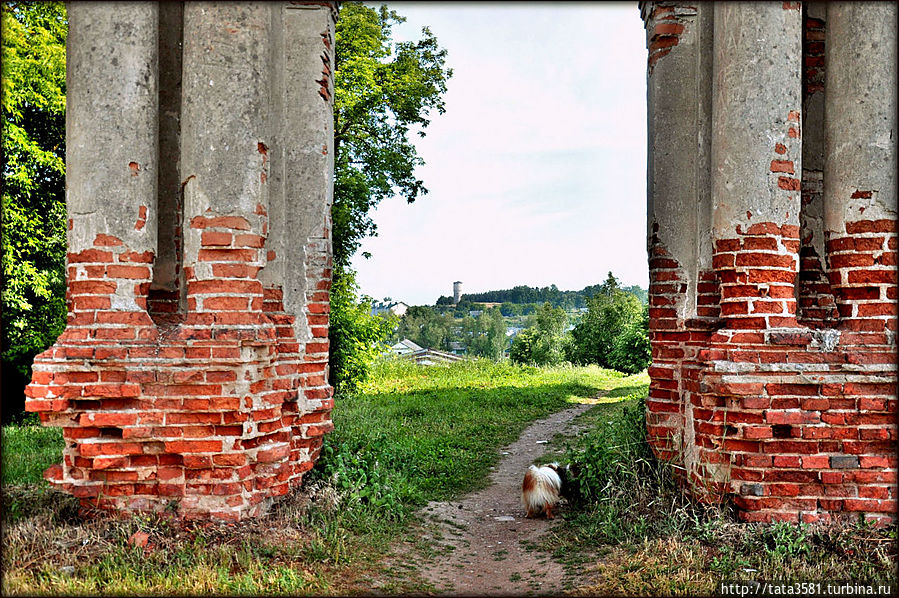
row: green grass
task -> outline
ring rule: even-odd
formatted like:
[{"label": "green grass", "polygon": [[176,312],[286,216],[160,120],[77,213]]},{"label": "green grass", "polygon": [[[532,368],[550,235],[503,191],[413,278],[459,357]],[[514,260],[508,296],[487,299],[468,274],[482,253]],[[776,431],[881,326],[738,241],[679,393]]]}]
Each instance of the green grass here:
[{"label": "green grass", "polygon": [[565,515],[567,523],[538,547],[551,552],[579,579],[578,593],[661,595],[680,594],[706,595],[716,593],[719,580],[783,580],[794,582],[828,579],[867,582],[876,580],[896,583],[896,526],[877,529],[856,520],[845,520],[821,527],[780,523],[768,526],[737,523],[728,504],[702,504],[692,501],[677,484],[669,465],[656,461],[645,441],[643,392],[636,392],[619,403],[601,403],[581,416],[590,431],[572,442],[556,437],[553,449],[581,467],[579,482],[584,499]]},{"label": "green grass", "polygon": [[[598,368],[537,368],[479,361],[424,367],[401,361],[380,362],[373,377],[359,394],[338,396],[334,412],[336,431],[328,436],[319,464],[308,474],[303,491],[281,500],[267,517],[232,525],[184,524],[153,516],[81,518],[75,498],[50,489],[40,473],[60,458],[62,443],[58,430],[28,426],[3,428],[3,594],[158,594],[282,594],[303,595],[371,593],[373,580],[382,580],[383,593],[426,594],[434,590],[418,576],[411,560],[389,565],[384,558],[391,546],[402,542],[421,557],[440,557],[416,531],[414,510],[429,500],[447,500],[483,486],[502,446],[516,439],[530,422],[580,401],[596,404],[578,418],[582,434],[554,439],[545,458],[579,463],[585,500],[564,511],[564,521],[534,549],[550,553],[575,573],[573,592],[588,594],[711,594],[720,579],[826,579],[895,581],[896,528],[875,529],[853,522],[815,528],[783,524],[765,527],[737,523],[726,505],[698,505],[680,490],[667,466],[654,460],[645,442],[643,403],[649,381],[646,374],[627,376]],[[139,529],[151,535],[146,550],[129,546],[127,540]],[[483,557],[500,561],[507,556],[499,550]]]},{"label": "green grass", "polygon": [[[422,593],[431,589],[411,572],[398,578],[383,569],[382,559],[392,544],[408,537],[413,510],[427,501],[453,497],[485,485],[489,468],[498,461],[500,447],[514,440],[531,421],[618,387],[642,383],[640,379],[597,368],[536,368],[469,360],[447,366],[420,367],[407,362],[389,361],[378,364],[372,379],[359,394],[338,396],[333,414],[337,430],[328,437],[318,466],[307,476],[304,492],[280,502],[269,516],[233,526],[181,525],[156,516],[78,518],[76,500],[48,488],[40,472],[60,459],[62,444],[58,429],[3,428],[4,508],[3,594],[279,594],[366,593],[375,577],[387,580],[385,592]],[[151,535],[147,550],[130,547],[126,540],[139,529]]]},{"label": "green grass", "polygon": [[420,367],[405,361],[390,361],[381,365],[361,394],[339,398],[334,413],[336,431],[327,438],[323,465],[327,474],[339,473],[342,463],[331,469],[335,453],[352,458],[352,468],[357,474],[362,468],[370,474],[358,482],[371,486],[370,475],[378,475],[377,483],[389,486],[391,495],[404,505],[419,506],[430,500],[445,500],[480,487],[486,482],[488,469],[499,459],[498,448],[514,441],[530,422],[564,408],[572,402],[596,396],[630,379],[619,373],[597,367],[537,368],[478,360],[443,366]]},{"label": "green grass", "polygon": [[2,484],[40,483],[43,479],[41,474],[52,465],[60,462],[64,444],[61,428],[45,428],[38,425],[27,425],[19,426],[11,425],[2,427]]}]

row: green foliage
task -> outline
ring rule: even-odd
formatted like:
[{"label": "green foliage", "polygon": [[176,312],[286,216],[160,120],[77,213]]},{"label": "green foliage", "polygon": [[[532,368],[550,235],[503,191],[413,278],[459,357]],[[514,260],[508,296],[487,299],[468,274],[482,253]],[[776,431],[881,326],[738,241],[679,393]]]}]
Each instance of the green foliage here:
[{"label": "green foliage", "polygon": [[331,292],[331,311],[329,325],[330,354],[329,359],[330,371],[330,383],[340,390],[352,391],[367,379],[372,364],[376,357],[386,349],[385,342],[396,323],[396,318],[371,314],[372,302],[370,298],[357,299],[358,286],[355,281],[355,274],[351,271],[335,272]]},{"label": "green foliage", "polygon": [[521,332],[515,337],[510,350],[510,357],[514,363],[541,365],[556,365],[561,363],[564,359],[565,338],[564,333],[568,319],[564,311],[560,308],[555,308],[547,301],[537,311],[534,317],[535,325]]},{"label": "green foliage", "polygon": [[397,341],[407,338],[423,347],[441,350],[447,349],[447,344],[451,339],[452,331],[455,326],[452,316],[448,314],[441,314],[427,306],[411,306],[400,321],[393,334],[393,339]]},{"label": "green foliage", "polygon": [[602,284],[588,286],[578,291],[564,291],[559,289],[554,284],[547,287],[531,287],[524,285],[518,285],[511,289],[495,290],[477,293],[465,293],[466,300],[476,303],[481,302],[502,303],[501,308],[504,316],[521,315],[512,311],[512,306],[539,305],[545,302],[549,302],[555,307],[560,307],[566,310],[586,307],[589,298],[599,293],[605,293],[610,279],[614,280],[615,286],[623,291],[634,295],[644,304],[647,300],[647,291],[638,286],[619,287],[617,280],[609,272],[609,278]]},{"label": "green foliage", "polygon": [[42,474],[50,466],[60,462],[64,446],[61,428],[48,428],[35,424],[30,425],[14,425],[4,426],[2,430],[2,483],[35,484],[43,482]]},{"label": "green foliage", "polygon": [[648,313],[648,306],[644,305],[639,319],[630,322],[622,332],[615,337],[609,359],[609,365],[613,368],[620,371],[633,374],[642,371],[648,367],[652,360],[648,326],[649,322]]},{"label": "green foliage", "polygon": [[421,181],[415,177],[415,168],[423,163],[409,137],[413,131],[423,138],[432,111],[445,112],[443,95],[452,72],[445,67],[446,51],[440,47],[428,28],[423,28],[421,40],[410,42],[392,43],[392,26],[406,20],[384,5],[377,9],[355,2],[341,4],[340,17],[336,25],[334,118],[335,134],[335,186],[332,212],[335,265],[346,268],[363,238],[376,234],[376,227],[368,212],[382,200],[397,194],[410,202],[428,192]]},{"label": "green foliage", "polygon": [[[603,285],[603,290],[587,300],[587,311],[572,331],[572,342],[569,348],[568,357],[572,362],[582,364],[594,363],[607,367],[613,367],[613,352],[619,335],[628,334],[628,338],[622,340],[619,346],[619,353],[615,355],[614,361],[628,369],[622,370],[631,372],[641,362],[643,345],[639,339],[632,338],[643,328],[632,328],[632,324],[639,323],[644,308],[636,297],[619,289],[617,280],[609,272],[609,277]],[[632,355],[628,352],[631,347],[638,353]]]},{"label": "green foliage", "polygon": [[322,449],[318,471],[320,477],[330,482],[340,495],[345,508],[353,508],[357,505],[367,506],[378,510],[384,520],[398,520],[407,512],[388,480],[388,475],[382,467],[373,453],[367,452],[350,451],[344,446],[326,441]]},{"label": "green foliage", "polygon": [[499,310],[491,309],[482,312],[477,318],[468,317],[464,328],[467,339],[468,354],[497,360],[502,357],[506,344],[506,327]]},{"label": "green foliage", "polygon": [[23,375],[27,375],[33,356],[53,343],[65,326],[66,310],[65,300],[66,218],[64,193],[65,149],[65,42],[67,32],[66,11],[63,3],[41,3],[12,2],[2,4],[2,104],[3,122],[2,263],[3,267],[2,324],[3,364],[13,366]]},{"label": "green foliage", "polygon": [[444,112],[443,95],[452,72],[444,66],[446,52],[427,28],[422,29],[422,38],[414,42],[394,43],[391,38],[393,25],[406,20],[383,5],[377,9],[355,2],[342,3],[336,33],[334,86],[335,168],[334,199],[332,209],[335,294],[331,302],[331,357],[329,363],[333,379],[351,388],[364,378],[373,348],[362,343],[376,337],[375,330],[361,314],[363,307],[348,298],[355,293],[347,290],[356,284],[341,277],[351,277],[350,260],[364,238],[376,234],[376,225],[368,213],[383,199],[396,195],[402,196],[410,203],[428,191],[413,171],[423,163],[409,137],[413,131],[423,137],[432,111]]},{"label": "green foliage", "polygon": [[780,559],[798,556],[809,552],[809,539],[806,526],[782,521],[773,524],[765,529],[761,534],[761,538],[765,543],[767,552],[772,556]]},{"label": "green foliage", "polygon": [[590,431],[578,452],[571,455],[571,462],[578,472],[573,481],[576,496],[583,500],[595,502],[604,497],[609,489],[626,482],[630,478],[642,476],[653,467],[654,459],[646,439],[644,391],[628,395],[623,400],[627,402],[614,419],[600,423]]}]

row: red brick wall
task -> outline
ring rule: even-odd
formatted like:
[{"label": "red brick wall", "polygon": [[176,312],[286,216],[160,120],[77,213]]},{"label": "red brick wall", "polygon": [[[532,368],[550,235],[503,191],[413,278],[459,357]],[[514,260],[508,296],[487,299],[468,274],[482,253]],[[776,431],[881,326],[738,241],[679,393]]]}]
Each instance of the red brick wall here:
[{"label": "red brick wall", "polygon": [[[896,228],[895,221],[860,221],[847,224],[847,236],[828,239],[830,279],[838,293],[841,317],[837,327],[815,330],[796,323],[791,283],[795,279],[799,243],[796,230],[767,223],[755,225],[736,238],[717,241],[715,263],[722,296],[722,313],[735,315],[723,327],[708,331],[701,320],[679,321],[663,307],[656,307],[651,322],[653,357],[647,413],[649,438],[659,456],[671,461],[688,476],[701,495],[731,494],[744,521],[799,520],[809,522],[829,518],[836,513],[862,513],[871,518],[888,518],[896,509],[896,360],[894,338],[897,323]],[[650,259],[650,301],[653,306],[665,305],[686,290],[676,262],[665,256],[664,247],[653,246]],[[768,293],[764,297],[758,289],[767,285]]]},{"label": "red brick wall", "polygon": [[[682,232],[652,221],[649,239],[651,379],[647,408],[647,436],[657,456],[669,462],[700,499],[733,501],[743,521],[821,521],[845,514],[879,520],[891,519],[897,507],[897,365],[895,340],[897,323],[897,221],[864,218],[864,209],[838,233],[825,233],[823,163],[824,21],[805,14],[803,32],[803,111],[787,106],[783,140],[772,147],[766,185],[783,205],[800,205],[799,214],[782,214],[782,222],[761,221],[751,208],[742,223],[716,228],[711,254],[680,258],[712,261],[712,270],[692,274],[695,263],[681,263],[660,239],[672,239]],[[675,13],[690,14],[694,7],[665,3],[643,3],[650,74],[679,49],[681,32],[662,25],[679,23]],[[856,189],[852,200],[877,199],[874,189]],[[695,311],[679,307],[690,304],[687,295],[696,284]],[[786,3],[784,9],[797,10],[798,4]]]},{"label": "red brick wall", "polygon": [[[26,410],[38,412],[43,423],[61,427],[65,438],[64,461],[46,472],[50,481],[95,506],[128,510],[161,510],[175,498],[181,516],[232,519],[259,514],[271,498],[286,493],[315,462],[325,433],[331,430],[332,390],[327,382],[329,288],[331,277],[329,223],[324,223],[320,235],[306,242],[307,297],[304,314],[285,313],[280,287],[264,288],[257,275],[266,262],[267,215],[260,205],[254,215],[195,217],[187,225],[202,234],[198,260],[212,277],[198,278],[195,268],[185,267],[186,311],[180,319],[157,318],[158,327],[146,310],[154,254],[132,252],[119,238],[97,233],[93,248],[69,254],[69,324],[56,344],[35,359],[33,382],[27,389]],[[127,311],[116,305],[116,290],[133,285],[137,307]],[[307,342],[295,337],[294,318],[306,318],[313,335]]]}]

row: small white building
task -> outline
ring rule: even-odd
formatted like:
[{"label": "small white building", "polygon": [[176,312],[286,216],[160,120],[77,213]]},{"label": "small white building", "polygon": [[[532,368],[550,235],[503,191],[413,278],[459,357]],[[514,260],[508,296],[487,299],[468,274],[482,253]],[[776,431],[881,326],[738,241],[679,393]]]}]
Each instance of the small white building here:
[{"label": "small white building", "polygon": [[399,356],[411,354],[419,351],[423,351],[425,349],[408,339],[404,339],[391,346],[391,351]]},{"label": "small white building", "polygon": [[403,302],[393,302],[387,303],[383,302],[379,302],[372,305],[372,315],[377,315],[386,313],[390,313],[400,317],[404,316],[409,308],[409,305]]}]

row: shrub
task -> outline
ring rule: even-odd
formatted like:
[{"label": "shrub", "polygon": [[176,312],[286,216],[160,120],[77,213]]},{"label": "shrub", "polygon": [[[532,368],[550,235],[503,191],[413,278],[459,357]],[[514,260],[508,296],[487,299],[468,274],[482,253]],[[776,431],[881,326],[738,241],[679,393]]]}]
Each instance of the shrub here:
[{"label": "shrub", "polygon": [[606,367],[614,367],[611,357],[617,338],[635,322],[639,321],[642,309],[640,301],[632,294],[613,288],[606,294],[597,294],[587,300],[588,310],[572,331],[573,342],[569,354],[569,360],[579,364],[589,364],[593,363]]},{"label": "shrub", "polygon": [[570,460],[577,473],[573,480],[575,501],[596,501],[605,496],[610,488],[626,487],[644,478],[655,466],[655,459],[646,440],[645,411],[645,396],[641,393],[629,396],[624,400],[628,402],[617,416],[592,430],[587,436],[580,450],[568,453]]},{"label": "shrub", "polygon": [[568,318],[562,308],[553,308],[551,304],[547,302],[537,310],[535,317],[536,324],[518,334],[512,344],[510,351],[510,358],[516,363],[534,365],[558,365],[565,360],[565,343],[564,328]]},{"label": "shrub", "polygon": [[620,334],[615,337],[609,357],[609,366],[624,373],[633,374],[642,371],[650,365],[652,359],[651,354],[651,349],[648,332],[648,311],[644,305],[643,313],[640,319],[629,324]]},{"label": "shrub", "polygon": [[334,274],[333,284],[331,289],[329,335],[330,346],[329,367],[329,381],[338,390],[351,392],[357,389],[368,377],[372,364],[376,357],[385,350],[385,342],[396,323],[395,319],[371,315],[372,303],[369,298],[357,299],[358,286],[355,280],[355,272],[348,269],[336,268]]}]

